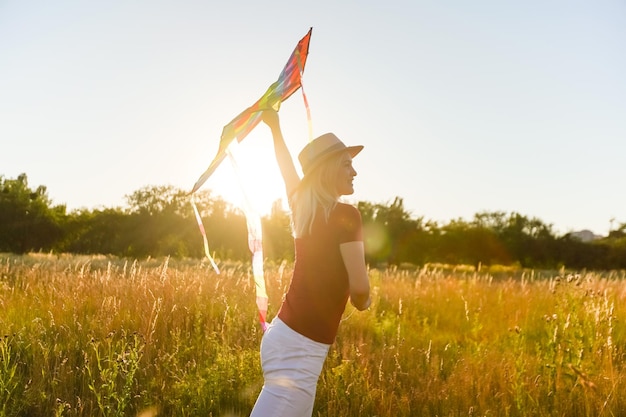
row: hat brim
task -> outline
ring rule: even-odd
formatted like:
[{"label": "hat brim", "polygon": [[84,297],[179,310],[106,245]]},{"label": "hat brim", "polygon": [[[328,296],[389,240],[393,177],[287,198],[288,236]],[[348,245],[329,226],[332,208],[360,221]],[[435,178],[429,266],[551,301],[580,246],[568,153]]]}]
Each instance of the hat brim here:
[{"label": "hat brim", "polygon": [[354,157],[362,151],[364,147],[363,145],[357,145],[353,146],[348,146],[346,149],[352,157]]},{"label": "hat brim", "polygon": [[363,150],[364,146],[362,145],[357,145],[353,146],[347,146],[327,153],[317,160],[310,167],[306,173],[304,173],[304,177],[308,177],[313,172],[325,161],[333,155],[338,153],[347,152],[353,158]]}]

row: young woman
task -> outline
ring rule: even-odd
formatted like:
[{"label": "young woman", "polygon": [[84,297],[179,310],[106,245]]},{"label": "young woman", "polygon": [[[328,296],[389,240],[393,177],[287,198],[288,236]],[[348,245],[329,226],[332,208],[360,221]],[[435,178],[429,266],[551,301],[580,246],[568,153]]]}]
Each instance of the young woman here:
[{"label": "young woman", "polygon": [[292,222],[295,239],[295,264],[291,283],[278,313],[264,334],[261,345],[261,359],[264,376],[264,385],[252,412],[253,417],[312,416],[317,382],[330,346],[334,341],[348,298],[357,310],[366,310],[370,304],[370,288],[364,257],[361,218],[356,207],[338,202],[339,196],[353,194],[353,179],[357,174],[352,165],[352,158],[362,150],[363,146],[347,146],[330,132],[310,142],[298,156],[304,177],[299,177],[281,131],[278,115],[275,111],[264,111],[263,120],[271,129],[277,161],[284,181],[292,215]]}]

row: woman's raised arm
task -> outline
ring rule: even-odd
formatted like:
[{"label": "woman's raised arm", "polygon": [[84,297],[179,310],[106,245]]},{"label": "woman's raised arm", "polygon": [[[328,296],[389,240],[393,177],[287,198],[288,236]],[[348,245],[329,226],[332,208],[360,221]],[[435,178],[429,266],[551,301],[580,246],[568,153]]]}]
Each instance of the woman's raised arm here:
[{"label": "woman's raised arm", "polygon": [[276,159],[284,181],[287,194],[290,198],[300,184],[300,178],[296,170],[293,160],[284,140],[280,126],[279,118],[277,112],[273,110],[265,110],[262,115],[262,119],[268,126],[271,130],[273,138]]}]

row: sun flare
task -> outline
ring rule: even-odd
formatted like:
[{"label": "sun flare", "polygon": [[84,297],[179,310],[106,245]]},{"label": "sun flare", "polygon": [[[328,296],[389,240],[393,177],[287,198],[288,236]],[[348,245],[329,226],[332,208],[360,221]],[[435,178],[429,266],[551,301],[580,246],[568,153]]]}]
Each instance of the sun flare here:
[{"label": "sun flare", "polygon": [[247,201],[253,209],[263,216],[270,214],[273,204],[279,199],[283,201],[283,209],[286,198],[283,180],[276,162],[272,146],[264,141],[247,140],[230,146],[229,150],[235,158],[236,167],[228,156],[218,169],[208,185],[214,192],[235,207],[243,208]]}]

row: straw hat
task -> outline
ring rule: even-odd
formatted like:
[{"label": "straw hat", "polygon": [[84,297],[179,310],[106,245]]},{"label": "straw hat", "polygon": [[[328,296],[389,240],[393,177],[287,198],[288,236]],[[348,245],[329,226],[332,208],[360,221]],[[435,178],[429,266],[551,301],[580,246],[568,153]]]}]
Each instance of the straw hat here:
[{"label": "straw hat", "polygon": [[334,133],[326,133],[309,142],[303,149],[298,156],[298,158],[302,167],[303,174],[306,175],[310,172],[322,162],[330,156],[337,153],[337,152],[348,151],[352,157],[356,156],[364,147],[362,145],[352,146],[346,146]]}]

